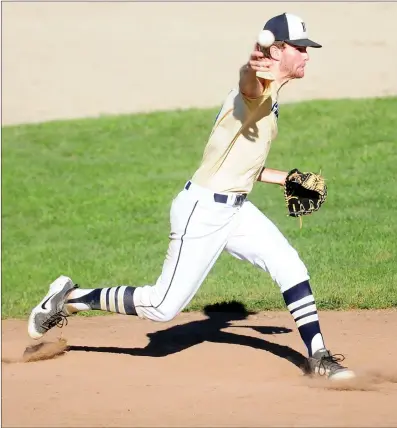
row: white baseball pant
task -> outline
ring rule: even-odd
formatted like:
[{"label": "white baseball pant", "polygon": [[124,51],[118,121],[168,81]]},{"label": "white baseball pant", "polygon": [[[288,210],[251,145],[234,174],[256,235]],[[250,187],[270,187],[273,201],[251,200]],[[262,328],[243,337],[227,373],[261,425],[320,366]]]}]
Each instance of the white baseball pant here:
[{"label": "white baseball pant", "polygon": [[308,271],[296,251],[273,223],[249,201],[245,201],[241,206],[235,206],[235,194],[227,194],[227,203],[215,202],[213,192],[188,181],[188,189],[184,188],[173,201],[170,212],[171,229],[169,246],[161,273],[155,285],[147,285],[136,288],[133,297],[137,315],[142,318],[165,322],[171,320],[186,307],[194,296],[221,253],[225,250],[238,259],[248,261],[269,274],[283,292],[299,283],[309,279]]}]

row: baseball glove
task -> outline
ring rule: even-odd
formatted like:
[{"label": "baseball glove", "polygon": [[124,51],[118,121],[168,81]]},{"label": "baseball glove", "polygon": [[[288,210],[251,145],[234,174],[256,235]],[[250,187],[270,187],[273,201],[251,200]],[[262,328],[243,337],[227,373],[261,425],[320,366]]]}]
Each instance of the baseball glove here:
[{"label": "baseball glove", "polygon": [[325,201],[327,197],[327,188],[323,177],[319,174],[308,172],[302,172],[297,169],[293,169],[288,174],[284,186],[284,196],[289,216],[296,217],[300,217],[304,215],[309,215],[318,210]]}]

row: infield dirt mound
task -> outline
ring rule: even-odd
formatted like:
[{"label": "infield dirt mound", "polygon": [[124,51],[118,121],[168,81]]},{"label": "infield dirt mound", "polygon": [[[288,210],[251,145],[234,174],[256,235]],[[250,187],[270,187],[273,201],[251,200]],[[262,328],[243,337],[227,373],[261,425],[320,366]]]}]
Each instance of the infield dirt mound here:
[{"label": "infield dirt mound", "polygon": [[3,320],[3,357],[6,361],[19,360],[19,364],[3,364],[3,427],[110,426],[321,426],[372,426],[397,427],[397,371],[395,362],[397,319],[397,310],[380,311],[324,312],[320,314],[327,344],[333,352],[345,354],[347,365],[360,373],[356,381],[336,385],[322,379],[310,379],[303,375],[304,349],[289,312],[266,312],[244,316],[234,313],[213,313],[209,317],[201,313],[183,313],[172,322],[161,324],[118,315],[88,318],[74,317],[63,330],[53,329],[45,338],[46,348],[40,345],[36,350],[57,349],[58,336],[67,341],[66,352],[55,353],[57,358],[26,363],[22,362],[26,348],[38,344],[27,339],[26,322],[18,320]]}]

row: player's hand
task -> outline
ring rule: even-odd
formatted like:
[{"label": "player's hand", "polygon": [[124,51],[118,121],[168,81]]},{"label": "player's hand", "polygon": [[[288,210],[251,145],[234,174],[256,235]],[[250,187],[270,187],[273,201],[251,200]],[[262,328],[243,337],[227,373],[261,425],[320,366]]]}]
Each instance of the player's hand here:
[{"label": "player's hand", "polygon": [[255,71],[264,71],[268,70],[268,59],[264,57],[264,53],[259,50],[257,44],[254,48],[254,50],[251,54],[248,63],[248,67]]}]

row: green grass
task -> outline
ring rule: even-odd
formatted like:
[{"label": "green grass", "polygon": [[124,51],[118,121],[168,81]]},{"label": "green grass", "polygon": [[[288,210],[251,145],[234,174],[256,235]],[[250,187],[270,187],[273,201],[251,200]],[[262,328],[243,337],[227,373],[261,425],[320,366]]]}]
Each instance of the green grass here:
[{"label": "green grass", "polygon": [[[123,284],[142,285],[154,283],[159,275],[168,243],[170,203],[173,197],[198,167],[217,109],[182,111],[59,122],[2,128],[2,317],[25,317],[46,291],[48,284],[60,274],[65,274],[84,287],[99,287]],[[287,217],[281,190],[278,186],[257,184],[250,198],[279,227],[299,253],[309,269],[318,306],[323,309],[397,307],[396,232],[397,193],[396,188],[397,98],[365,100],[320,101],[281,106],[278,137],[273,144],[267,166],[280,169],[322,170],[327,179],[330,196],[321,211],[304,219],[301,230],[298,220]],[[242,301],[251,310],[284,308],[278,288],[266,274],[223,253],[187,310],[201,309],[205,304],[236,299]]]}]

